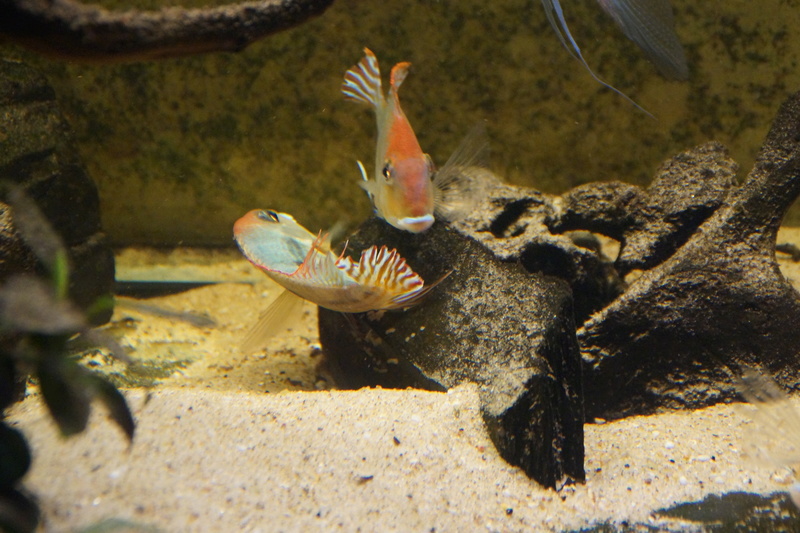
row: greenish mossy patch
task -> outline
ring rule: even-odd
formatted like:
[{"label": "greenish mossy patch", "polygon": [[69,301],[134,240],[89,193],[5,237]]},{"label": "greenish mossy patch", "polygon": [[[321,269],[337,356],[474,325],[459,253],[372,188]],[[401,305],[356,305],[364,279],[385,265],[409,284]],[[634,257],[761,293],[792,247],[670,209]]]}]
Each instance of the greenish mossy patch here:
[{"label": "greenish mossy patch", "polygon": [[[9,47],[6,51],[42,66],[76,132],[80,151],[100,190],[104,226],[116,243],[175,244],[229,244],[232,223],[248,209],[269,207],[290,213],[312,231],[329,227],[343,216],[358,222],[372,210],[358,182],[355,159],[372,163],[375,147],[375,119],[370,109],[345,101],[339,91],[344,71],[358,61],[365,45],[377,53],[385,78],[396,61],[412,61],[412,69],[401,90],[401,101],[425,151],[441,166],[474,123],[485,119],[492,146],[492,168],[507,181],[555,193],[586,182],[618,179],[646,185],[661,162],[681,151],[714,139],[726,145],[745,171],[750,168],[779,104],[800,86],[800,41],[787,38],[800,21],[800,13],[782,0],[725,4],[673,0],[677,31],[687,51],[691,72],[689,82],[665,81],[595,2],[574,2],[565,7],[566,18],[589,64],[598,74],[657,116],[655,121],[594,81],[560,44],[539,3],[526,0],[416,2],[339,0],[322,16],[289,31],[266,38],[238,54],[219,54],[124,65],[64,65]],[[105,7],[154,9],[163,3],[143,0],[131,4],[105,0]],[[186,7],[224,3],[189,0]]]}]

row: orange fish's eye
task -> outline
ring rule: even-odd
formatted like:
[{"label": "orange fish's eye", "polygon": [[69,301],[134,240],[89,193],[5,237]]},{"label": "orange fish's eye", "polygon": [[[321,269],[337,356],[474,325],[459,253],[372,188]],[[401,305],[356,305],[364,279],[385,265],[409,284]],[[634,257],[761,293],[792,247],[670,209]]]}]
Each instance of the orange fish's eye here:
[{"label": "orange fish's eye", "polygon": [[392,177],[393,169],[391,163],[387,161],[384,167],[383,166],[382,174],[386,182],[389,183],[392,181]]},{"label": "orange fish's eye", "polygon": [[259,211],[257,215],[259,219],[269,222],[273,222],[277,223],[280,222],[278,215],[275,211],[267,210]]}]

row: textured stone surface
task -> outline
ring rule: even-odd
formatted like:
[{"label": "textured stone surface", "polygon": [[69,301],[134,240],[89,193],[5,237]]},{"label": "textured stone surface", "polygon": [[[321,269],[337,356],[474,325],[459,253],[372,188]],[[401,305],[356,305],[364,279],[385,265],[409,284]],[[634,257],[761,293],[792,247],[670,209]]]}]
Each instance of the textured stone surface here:
[{"label": "textured stone surface", "polygon": [[[68,125],[58,109],[53,91],[42,76],[25,64],[0,60],[0,177],[21,185],[54,227],[67,246],[70,260],[70,298],[81,307],[86,308],[95,302],[98,297],[112,293],[114,279],[113,255],[100,226],[99,202],[96,188],[79,159]],[[15,272],[31,271],[37,268],[35,259],[13,228],[13,218],[7,205],[1,204],[0,209],[0,278]],[[95,318],[98,322],[106,321],[111,310]]]},{"label": "textured stone surface", "polygon": [[[616,300],[585,323],[578,333],[584,360],[587,416],[620,416],[651,411],[666,407],[697,407],[737,397],[732,377],[741,373],[741,365],[762,367],[787,388],[795,388],[800,379],[797,349],[800,344],[800,297],[780,272],[774,257],[775,239],[783,214],[800,192],[800,92],[783,105],[752,171],[741,186],[732,188],[724,203],[668,258],[643,274]],[[700,160],[698,169],[682,171],[686,184],[677,183],[661,197],[664,204],[675,203],[670,199],[696,187],[693,181],[705,179]],[[648,259],[661,259],[653,252]]]},{"label": "textured stone surface", "polygon": [[444,390],[469,381],[479,384],[483,416],[501,455],[546,486],[560,486],[567,481],[584,479],[580,364],[575,339],[570,292],[566,283],[556,278],[526,272],[519,264],[500,261],[476,242],[439,222],[422,236],[404,233],[375,218],[366,222],[350,240],[349,253],[354,254],[376,242],[395,248],[429,284],[452,269],[452,273],[419,305],[406,311],[347,315],[320,309],[320,336],[327,363],[340,386],[358,387],[373,385]]},{"label": "textured stone surface", "polygon": [[463,234],[478,241],[500,260],[518,262],[529,272],[564,279],[573,290],[575,319],[580,323],[592,313],[602,308],[622,292],[622,282],[609,261],[600,254],[598,243],[584,234],[559,234],[549,229],[558,212],[559,199],[532,189],[503,184],[494,187],[470,216],[453,224],[454,228]]},{"label": "textured stone surface", "polygon": [[584,229],[603,234],[620,241],[620,250],[615,266],[623,276],[634,269],[645,269],[656,265],[668,257],[693,234],[697,227],[722,204],[733,186],[738,165],[730,158],[722,145],[712,142],[682,153],[672,158],[662,165],[650,186],[643,190],[632,185],[616,182],[584,185],[569,191],[562,196],[563,210],[555,217],[554,230]]}]

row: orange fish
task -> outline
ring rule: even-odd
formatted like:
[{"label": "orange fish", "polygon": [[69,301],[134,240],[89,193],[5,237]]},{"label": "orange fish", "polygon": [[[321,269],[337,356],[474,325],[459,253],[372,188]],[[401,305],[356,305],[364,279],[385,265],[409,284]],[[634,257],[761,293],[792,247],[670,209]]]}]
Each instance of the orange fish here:
[{"label": "orange fish", "polygon": [[377,58],[369,49],[364,49],[365,57],[345,74],[342,91],[347,99],[372,106],[376,114],[378,134],[375,169],[375,179],[370,179],[362,163],[358,162],[363,180],[361,184],[368,194],[378,215],[394,227],[416,233],[424,231],[434,223],[434,214],[448,218],[457,212],[461,214],[473,204],[479,192],[471,181],[466,179],[462,170],[482,150],[479,144],[484,143],[483,129],[457,151],[458,157],[452,159],[437,173],[430,156],[423,152],[414,131],[400,105],[398,90],[408,73],[410,62],[401,62],[392,67],[388,97],[384,96]]}]

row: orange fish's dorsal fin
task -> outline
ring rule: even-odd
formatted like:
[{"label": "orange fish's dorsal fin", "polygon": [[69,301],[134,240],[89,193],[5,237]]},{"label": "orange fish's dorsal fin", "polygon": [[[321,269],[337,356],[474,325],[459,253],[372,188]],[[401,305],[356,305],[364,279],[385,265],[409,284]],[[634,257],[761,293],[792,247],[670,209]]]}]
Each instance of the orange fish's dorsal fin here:
[{"label": "orange fish's dorsal fin", "polygon": [[358,64],[346,71],[341,90],[346,98],[353,101],[370,105],[380,108],[384,102],[380,72],[377,58],[373,52],[366,48],[364,50],[365,55]]},{"label": "orange fish's dorsal fin", "polygon": [[390,81],[391,87],[396,96],[400,86],[407,76],[410,68],[411,64],[410,62],[402,62],[395,65],[392,69],[390,77]]},{"label": "orange fish's dorsal fin", "polygon": [[417,301],[416,295],[423,290],[424,282],[422,278],[412,270],[395,249],[389,249],[385,246],[373,246],[363,251],[358,262],[354,262],[348,257],[342,257],[337,262],[337,266],[358,283],[366,286],[380,288],[392,295],[391,301],[396,304],[386,308],[408,307]]}]

